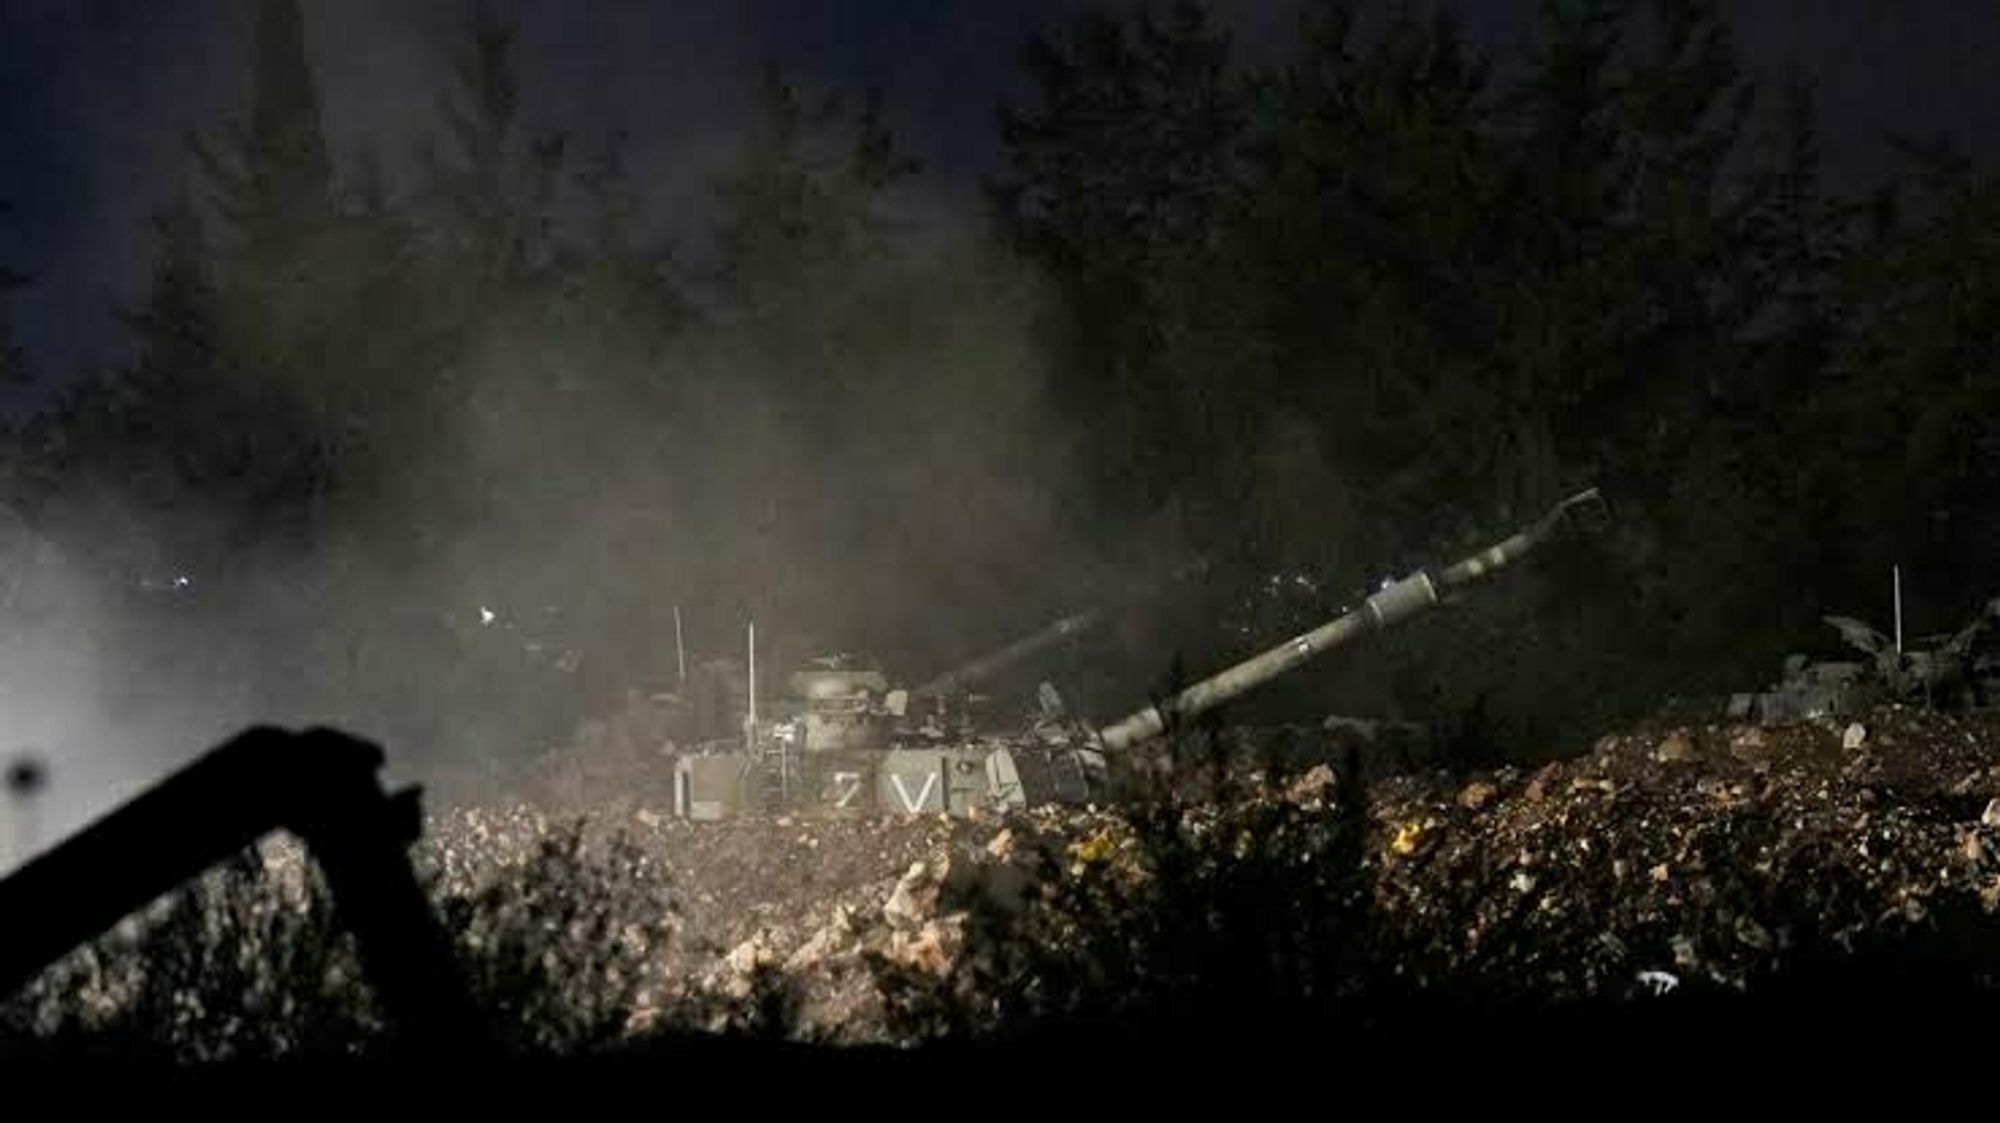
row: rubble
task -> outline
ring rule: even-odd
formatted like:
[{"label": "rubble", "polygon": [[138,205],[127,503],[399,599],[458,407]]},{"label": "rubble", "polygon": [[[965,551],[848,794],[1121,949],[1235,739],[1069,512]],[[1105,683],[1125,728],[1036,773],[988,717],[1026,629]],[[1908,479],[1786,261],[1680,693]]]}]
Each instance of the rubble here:
[{"label": "rubble", "polygon": [[795,972],[812,971],[837,961],[845,954],[853,950],[856,940],[856,927],[852,912],[844,906],[836,906],[831,919],[816,930],[812,936],[785,960],[785,970]]},{"label": "rubble", "polygon": [[956,916],[925,921],[915,932],[899,932],[891,937],[888,953],[891,960],[934,978],[942,978],[949,974],[962,947],[964,917]]},{"label": "rubble", "polygon": [[[1917,932],[1943,909],[2000,910],[2000,715],[1938,715],[1891,707],[1869,715],[1862,747],[1845,722],[1807,721],[1754,728],[1720,723],[1607,735],[1585,754],[1533,770],[1403,775],[1348,793],[1328,766],[1268,778],[1219,802],[1180,804],[1173,830],[1216,862],[1325,863],[1341,800],[1358,795],[1365,840],[1350,859],[1367,890],[1370,972],[1432,989],[1469,988],[1550,998],[1646,998],[1707,988],[1741,992],[1813,948],[1847,948]],[[981,937],[969,919],[976,899],[1017,911],[1050,878],[1140,886],[1154,873],[1135,808],[1044,807],[969,819],[938,816],[776,817],[693,824],[642,806],[590,816],[593,838],[622,833],[659,869],[665,932],[645,948],[660,960],[660,987],[628,1020],[634,1032],[669,1025],[686,1000],[704,995],[741,1002],[774,977],[799,991],[798,1034],[839,1042],[900,1041],[877,971],[883,963],[938,981],[953,977]],[[434,816],[418,854],[444,886],[478,886],[528,867],[534,844],[560,828],[563,817],[518,806],[457,809]]]},{"label": "rubble", "polygon": [[1461,790],[1458,797],[1458,804],[1469,811],[1478,811],[1490,804],[1499,792],[1493,784],[1483,781],[1474,781]]},{"label": "rubble", "polygon": [[1698,755],[1698,750],[1692,739],[1683,732],[1676,732],[1663,739],[1656,750],[1655,758],[1662,763],[1686,763],[1695,760]]},{"label": "rubble", "polygon": [[1537,772],[1526,787],[1524,794],[1529,801],[1538,803],[1547,798],[1550,785],[1558,775],[1557,765],[1551,764]]},{"label": "rubble", "polygon": [[892,926],[901,929],[911,929],[922,925],[935,913],[942,879],[928,862],[919,862],[911,865],[894,887],[883,909],[883,915]]},{"label": "rubble", "polygon": [[1331,768],[1323,763],[1310,769],[1287,789],[1285,797],[1289,802],[1299,805],[1322,804],[1331,794],[1336,784],[1336,778]]},{"label": "rubble", "polygon": [[767,941],[766,934],[762,931],[740,944],[725,957],[725,962],[731,971],[746,977],[759,969],[771,965],[775,960],[774,952]]},{"label": "rubble", "polygon": [[1753,726],[1738,731],[1731,735],[1728,742],[1730,754],[1742,763],[1759,770],[1769,766],[1774,756],[1772,741],[1763,728]]}]

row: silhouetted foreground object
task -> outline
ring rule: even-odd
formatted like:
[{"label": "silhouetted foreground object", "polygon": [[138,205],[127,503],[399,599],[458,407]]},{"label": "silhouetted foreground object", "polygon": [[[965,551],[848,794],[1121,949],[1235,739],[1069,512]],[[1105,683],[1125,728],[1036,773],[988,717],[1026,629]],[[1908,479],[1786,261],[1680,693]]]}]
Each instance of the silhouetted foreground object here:
[{"label": "silhouetted foreground object", "polygon": [[1205,712],[1275,678],[1329,650],[1428,610],[1462,588],[1515,563],[1566,528],[1595,530],[1608,515],[1601,496],[1594,487],[1562,501],[1536,523],[1434,575],[1424,570],[1384,586],[1360,607],[1187,688],[1172,697],[1138,711],[1100,732],[1100,740],[1107,750],[1121,750],[1160,736],[1179,721]]},{"label": "silhouetted foreground object", "polygon": [[321,865],[344,920],[352,927],[377,995],[405,1038],[432,1052],[465,1052],[481,1042],[479,1026],[447,941],[416,878],[405,849],[422,833],[418,790],[388,794],[376,780],[385,756],[379,747],[330,730],[289,731],[255,726],[0,881],[0,994],[12,994],[76,946],[276,829],[298,834]]}]

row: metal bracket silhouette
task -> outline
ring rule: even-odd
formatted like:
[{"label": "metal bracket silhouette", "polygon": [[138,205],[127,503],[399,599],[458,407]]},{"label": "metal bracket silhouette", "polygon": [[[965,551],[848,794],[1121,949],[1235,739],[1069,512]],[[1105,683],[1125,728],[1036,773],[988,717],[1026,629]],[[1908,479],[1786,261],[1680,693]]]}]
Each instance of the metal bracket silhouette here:
[{"label": "metal bracket silhouette", "polygon": [[381,747],[332,730],[252,727],[0,881],[0,995],[13,994],[61,957],[122,919],[278,829],[300,836],[327,877],[339,915],[354,932],[368,977],[401,1037],[422,1043],[427,1051],[463,1052],[484,1038],[449,944],[410,865],[407,847],[421,835],[420,791],[386,792],[375,777],[385,760]]}]

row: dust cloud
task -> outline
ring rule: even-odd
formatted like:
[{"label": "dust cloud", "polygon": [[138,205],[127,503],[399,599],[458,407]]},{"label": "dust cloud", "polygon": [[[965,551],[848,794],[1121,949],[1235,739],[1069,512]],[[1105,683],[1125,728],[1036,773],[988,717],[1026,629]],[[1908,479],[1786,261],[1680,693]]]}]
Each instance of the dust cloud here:
[{"label": "dust cloud", "polygon": [[[915,680],[1119,592],[1137,565],[1171,562],[1171,551],[1089,514],[1082,465],[1093,422],[1060,411],[1047,387],[1051,289],[987,229],[965,184],[920,173],[880,199],[881,241],[800,267],[783,261],[764,285],[717,281],[711,188],[752,121],[711,102],[677,132],[707,160],[650,180],[658,152],[632,172],[646,244],[675,244],[655,278],[668,312],[635,313],[579,278],[461,314],[449,353],[393,364],[390,397],[366,403],[377,426],[308,534],[276,530],[238,548],[240,529],[193,497],[165,510],[135,499],[117,480],[67,481],[11,533],[9,573],[20,589],[4,655],[5,714],[18,751],[48,762],[51,785],[35,809],[37,844],[71,831],[248,723],[334,724],[388,743],[394,776],[456,788],[556,745],[628,691],[673,687],[677,614],[693,656],[740,654],[746,624],[757,623],[773,682],[808,654],[849,650],[880,658],[899,679]],[[386,28],[321,8],[309,24],[332,148],[349,179],[360,152],[387,153],[392,206],[419,164],[392,156],[434,120],[439,94],[416,77],[451,55],[439,37],[463,30],[422,19],[398,51],[370,53]],[[329,361],[274,375],[294,406],[287,439],[333,442],[340,426],[310,408],[330,392],[296,378],[378,361],[374,335],[409,330],[435,307],[408,307],[332,340]],[[574,184],[565,184],[567,222],[586,224]],[[530,98],[549,96],[526,57],[520,60]]]}]

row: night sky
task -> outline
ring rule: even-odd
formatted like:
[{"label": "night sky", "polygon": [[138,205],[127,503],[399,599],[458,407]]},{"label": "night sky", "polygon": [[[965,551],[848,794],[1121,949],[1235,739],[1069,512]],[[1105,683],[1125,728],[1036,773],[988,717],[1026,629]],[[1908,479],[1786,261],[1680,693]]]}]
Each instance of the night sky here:
[{"label": "night sky", "polygon": [[[1092,6],[1084,0],[937,3],[873,0],[814,3],[767,0],[622,0],[572,4],[499,4],[498,11],[519,16],[528,113],[543,124],[577,128],[585,141],[624,126],[632,131],[637,178],[650,185],[657,218],[687,212],[742,116],[748,82],[768,59],[818,86],[883,89],[894,125],[944,194],[966,188],[993,151],[995,105],[1016,79],[1015,50],[1031,28]],[[181,138],[188,129],[211,128],[241,110],[247,79],[248,0],[7,0],[0,6],[0,196],[16,206],[0,235],[0,261],[32,271],[41,282],[15,308],[16,330],[43,376],[118,356],[122,340],[108,313],[114,302],[135,300],[147,252],[146,212],[173,190],[186,165]],[[2000,104],[1990,60],[2000,57],[2000,5],[1966,0],[1759,0],[1728,4],[1747,63],[1761,80],[1800,74],[1817,86],[1830,173],[1841,185],[1865,185],[1889,169],[1886,133],[1950,134],[1975,155],[2000,154]],[[429,124],[467,8],[455,3],[412,4],[397,0],[308,3],[309,27],[335,144],[346,155],[372,144],[394,165]],[[1526,33],[1532,0],[1452,0],[1478,41],[1497,52],[1509,50]],[[1293,5],[1239,1],[1223,4],[1253,55],[1283,48]]]}]

